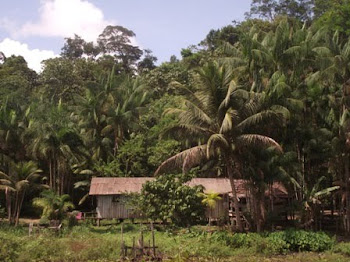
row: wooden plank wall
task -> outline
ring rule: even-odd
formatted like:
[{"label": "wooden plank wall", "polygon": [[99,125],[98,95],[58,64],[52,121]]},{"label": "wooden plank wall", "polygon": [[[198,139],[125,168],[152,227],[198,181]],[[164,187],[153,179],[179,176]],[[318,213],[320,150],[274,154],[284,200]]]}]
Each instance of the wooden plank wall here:
[{"label": "wooden plank wall", "polygon": [[140,214],[136,214],[127,203],[127,197],[125,196],[120,195],[116,196],[109,195],[107,196],[97,196],[97,206],[101,217],[99,218],[108,219],[114,219],[112,218],[118,219],[137,218],[141,218]]},{"label": "wooden plank wall", "polygon": [[[109,195],[105,196],[97,196],[97,205],[101,219],[120,219],[137,218],[141,218],[141,214],[135,213],[127,203],[127,196],[120,195],[116,196]],[[222,199],[217,201],[216,205],[214,209],[206,208],[206,216],[208,219],[210,215],[212,219],[220,219],[228,217],[229,206],[228,197],[227,195],[222,197]]]},{"label": "wooden plank wall", "polygon": [[228,218],[229,204],[227,195],[223,196],[222,197],[221,195],[222,199],[217,201],[214,209],[209,209],[211,208],[207,207],[206,212],[206,217],[208,218],[210,217],[215,220],[218,219]]}]

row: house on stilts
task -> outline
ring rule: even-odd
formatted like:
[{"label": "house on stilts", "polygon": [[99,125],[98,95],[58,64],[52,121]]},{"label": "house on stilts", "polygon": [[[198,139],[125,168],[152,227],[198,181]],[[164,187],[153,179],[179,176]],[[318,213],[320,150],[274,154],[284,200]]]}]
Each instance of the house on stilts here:
[{"label": "house on stilts", "polygon": [[[92,180],[89,195],[96,197],[96,203],[97,219],[131,219],[142,218],[142,214],[135,211],[128,201],[130,194],[137,194],[141,193],[142,187],[146,182],[156,179],[152,177],[94,177]],[[220,195],[221,199],[217,201],[216,205],[214,209],[207,208],[206,213],[206,219],[219,220],[235,222],[233,203],[232,196],[232,191],[229,179],[225,178],[195,178],[186,183],[190,186],[202,185],[205,193],[210,193],[214,192]],[[252,193],[249,181],[245,180],[235,180],[235,185],[237,194],[243,215],[244,210],[251,211],[254,207],[252,201]],[[265,193],[265,197],[269,198],[269,202],[273,203],[275,209],[286,206],[289,197],[286,188],[280,183],[274,183]]]}]

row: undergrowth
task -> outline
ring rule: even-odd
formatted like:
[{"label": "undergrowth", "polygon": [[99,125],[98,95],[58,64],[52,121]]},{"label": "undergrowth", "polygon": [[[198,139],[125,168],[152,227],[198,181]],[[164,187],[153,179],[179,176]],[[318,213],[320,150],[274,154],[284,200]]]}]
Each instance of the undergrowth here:
[{"label": "undergrowth", "polygon": [[[266,257],[306,251],[317,252],[322,252],[326,251],[336,253],[340,256],[350,256],[350,243],[335,244],[335,239],[322,232],[311,232],[299,230],[289,230],[262,234],[252,233],[233,234],[226,231],[217,231],[207,232],[207,227],[194,227],[189,229],[169,229],[158,228],[155,233],[157,246],[163,257],[173,261],[198,261],[199,257],[203,261],[221,261],[234,257],[262,256]],[[27,228],[17,228],[6,226],[0,226],[0,261],[17,261],[116,261],[119,257],[121,238],[120,225],[97,227],[89,225],[84,225],[65,229],[58,235],[45,229],[28,237]],[[138,239],[142,228],[146,244],[151,238],[151,233],[146,226],[127,224],[123,228],[123,237],[127,245],[131,246],[133,238]]]}]

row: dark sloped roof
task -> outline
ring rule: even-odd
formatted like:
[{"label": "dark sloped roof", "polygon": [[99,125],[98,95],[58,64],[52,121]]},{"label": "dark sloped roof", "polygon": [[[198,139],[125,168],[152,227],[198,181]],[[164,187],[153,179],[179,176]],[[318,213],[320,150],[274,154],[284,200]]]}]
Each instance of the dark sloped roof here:
[{"label": "dark sloped roof", "polygon": [[[140,193],[142,189],[142,185],[148,181],[154,180],[156,178],[148,177],[124,177],[102,178],[92,178],[90,190],[89,195],[114,195],[126,193]],[[191,186],[202,185],[205,193],[214,192],[222,195],[231,193],[231,187],[229,179],[225,178],[194,178],[190,182],[186,183]],[[248,180],[235,180],[236,191],[239,198],[246,196],[246,191],[248,184]],[[288,195],[287,191],[283,185],[279,183],[274,183],[272,190],[272,194],[277,197],[284,197]]]}]

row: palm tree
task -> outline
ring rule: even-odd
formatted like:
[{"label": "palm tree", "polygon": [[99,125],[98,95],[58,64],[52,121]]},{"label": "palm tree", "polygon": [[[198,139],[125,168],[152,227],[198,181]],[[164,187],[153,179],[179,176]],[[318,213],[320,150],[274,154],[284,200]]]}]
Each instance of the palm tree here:
[{"label": "palm tree", "polygon": [[314,83],[321,83],[323,93],[327,95],[325,99],[328,110],[324,110],[324,121],[333,135],[332,143],[333,151],[333,160],[329,162],[333,172],[337,178],[341,181],[343,194],[341,204],[346,211],[344,222],[344,229],[348,234],[350,230],[350,155],[349,151],[350,147],[349,139],[350,135],[349,123],[350,93],[350,72],[349,68],[350,62],[350,39],[344,42],[340,40],[339,32],[335,32],[333,35],[327,38],[327,44],[323,49],[319,49],[317,53],[320,61],[323,61],[314,73],[310,75],[309,82]]},{"label": "palm tree", "polygon": [[[0,172],[0,189],[5,189],[6,197],[10,203],[8,207],[9,221],[11,223],[15,222],[15,225],[18,225],[20,213],[27,189],[34,186],[38,181],[41,176],[42,170],[38,169],[36,163],[32,161],[27,162],[11,163],[9,175],[4,173],[5,172]],[[12,200],[13,193],[15,198]]]},{"label": "palm tree", "polygon": [[108,101],[106,97],[106,94],[100,85],[93,85],[86,88],[84,95],[81,95],[76,98],[77,102],[76,111],[79,112],[78,115],[79,120],[78,124],[80,128],[80,133],[86,145],[90,150],[91,159],[94,161],[102,160],[107,161],[108,157],[112,156],[113,141],[109,138],[102,135],[102,129],[107,125],[106,120],[107,117],[106,114],[107,113],[105,108]]},{"label": "palm tree", "polygon": [[71,122],[67,113],[63,107],[62,103],[57,104],[59,105],[53,107],[49,113],[44,114],[41,112],[31,123],[26,131],[24,138],[25,141],[30,141],[27,150],[37,159],[46,160],[49,171],[49,182],[50,188],[60,194],[67,192],[68,188],[72,185],[71,180],[71,175],[72,173],[71,166],[82,161],[86,158],[83,141],[75,128],[73,128],[73,122]]},{"label": "palm tree", "polygon": [[271,123],[282,119],[282,115],[274,110],[264,110],[263,96],[256,94],[252,95],[242,89],[238,88],[236,83],[233,78],[233,72],[228,66],[221,66],[217,63],[212,62],[199,70],[196,89],[193,93],[191,90],[184,88],[187,94],[182,108],[173,109],[168,111],[168,113],[176,113],[179,118],[178,125],[170,130],[179,134],[187,134],[187,137],[192,137],[201,143],[174,156],[162,163],[156,171],[156,174],[177,166],[181,166],[184,172],[195,166],[199,165],[202,161],[213,158],[222,159],[226,175],[230,179],[237,222],[238,231],[243,231],[243,227],[239,207],[239,201],[237,197],[234,178],[242,177],[241,173],[242,153],[248,148],[260,146],[264,147],[269,146],[273,146],[282,151],[280,145],[274,140],[268,136],[262,134],[262,130],[265,124],[269,121]]},{"label": "palm tree", "polygon": [[[279,105],[289,110],[285,112],[288,119],[288,125],[285,133],[278,132],[285,149],[296,153],[299,167],[293,173],[301,187],[295,189],[299,200],[304,198],[303,183],[316,183],[320,173],[327,171],[324,167],[328,164],[331,140],[329,134],[334,127],[327,119],[333,119],[332,111],[337,113],[340,109],[335,109],[333,104],[339,99],[330,90],[334,88],[335,60],[340,66],[340,74],[344,75],[346,64],[346,59],[332,59],[332,52],[339,53],[341,49],[344,56],[349,48],[338,48],[333,39],[329,40],[330,48],[326,42],[327,33],[324,29],[316,30],[305,26],[292,25],[286,20],[282,20],[274,32],[263,32],[254,27],[248,32],[243,34],[242,39],[236,46],[225,45],[220,49],[226,57],[220,59],[232,67],[234,71],[240,76],[240,82],[249,89],[266,95],[267,103],[271,105]],[[251,168],[255,174],[253,184],[259,185],[258,174],[264,171],[252,166]],[[295,175],[301,172],[301,176]],[[332,108],[330,113],[328,107]],[[265,175],[272,176],[267,173]]]},{"label": "palm tree", "polygon": [[106,105],[107,125],[102,129],[101,133],[107,137],[112,134],[114,138],[114,157],[118,149],[124,139],[129,137],[129,135],[139,127],[139,114],[145,109],[144,107],[147,101],[148,96],[148,92],[145,91],[145,86],[139,78],[134,79],[126,78],[119,86],[115,86],[108,98],[109,102]]},{"label": "palm tree", "polygon": [[[305,181],[300,185],[294,178],[290,178],[291,183],[295,186],[304,191],[303,198],[301,202],[302,211],[301,223],[302,221],[301,227],[310,227],[314,223],[316,228],[317,226],[317,219],[318,215],[317,213],[319,205],[323,202],[320,201],[325,197],[329,195],[334,191],[338,190],[341,187],[337,186],[325,187],[321,184],[327,179],[323,176],[318,179],[314,185],[308,185]],[[301,186],[304,185],[304,187]]]},{"label": "palm tree", "polygon": [[46,190],[41,193],[41,197],[33,199],[33,205],[37,207],[39,207],[43,209],[42,218],[52,219],[57,220],[62,220],[66,212],[70,209],[74,208],[74,205],[69,201],[70,197],[70,196],[66,194],[62,195],[57,195],[54,191],[50,190]]},{"label": "palm tree", "polygon": [[106,79],[102,79],[98,84],[88,87],[84,95],[78,97],[79,103],[77,107],[79,111],[79,125],[82,129],[82,135],[87,144],[92,150],[91,154],[94,161],[100,160],[107,161],[111,158],[115,157],[118,148],[131,133],[136,131],[139,127],[139,115],[144,109],[149,94],[145,91],[145,86],[139,78],[133,78],[116,76],[113,69]]},{"label": "palm tree", "polygon": [[208,206],[210,210],[209,215],[209,225],[211,225],[212,217],[212,210],[214,210],[216,206],[217,201],[221,200],[222,199],[219,195],[218,193],[213,192],[209,192],[207,193],[202,193],[199,195],[203,198],[202,203],[207,206]]},{"label": "palm tree", "polygon": [[21,140],[21,136],[23,132],[27,125],[26,118],[28,110],[25,112],[21,110],[20,106],[10,106],[10,102],[6,101],[0,106],[0,152],[5,154],[13,159],[19,160],[23,160],[25,153],[25,149],[23,144]]}]

